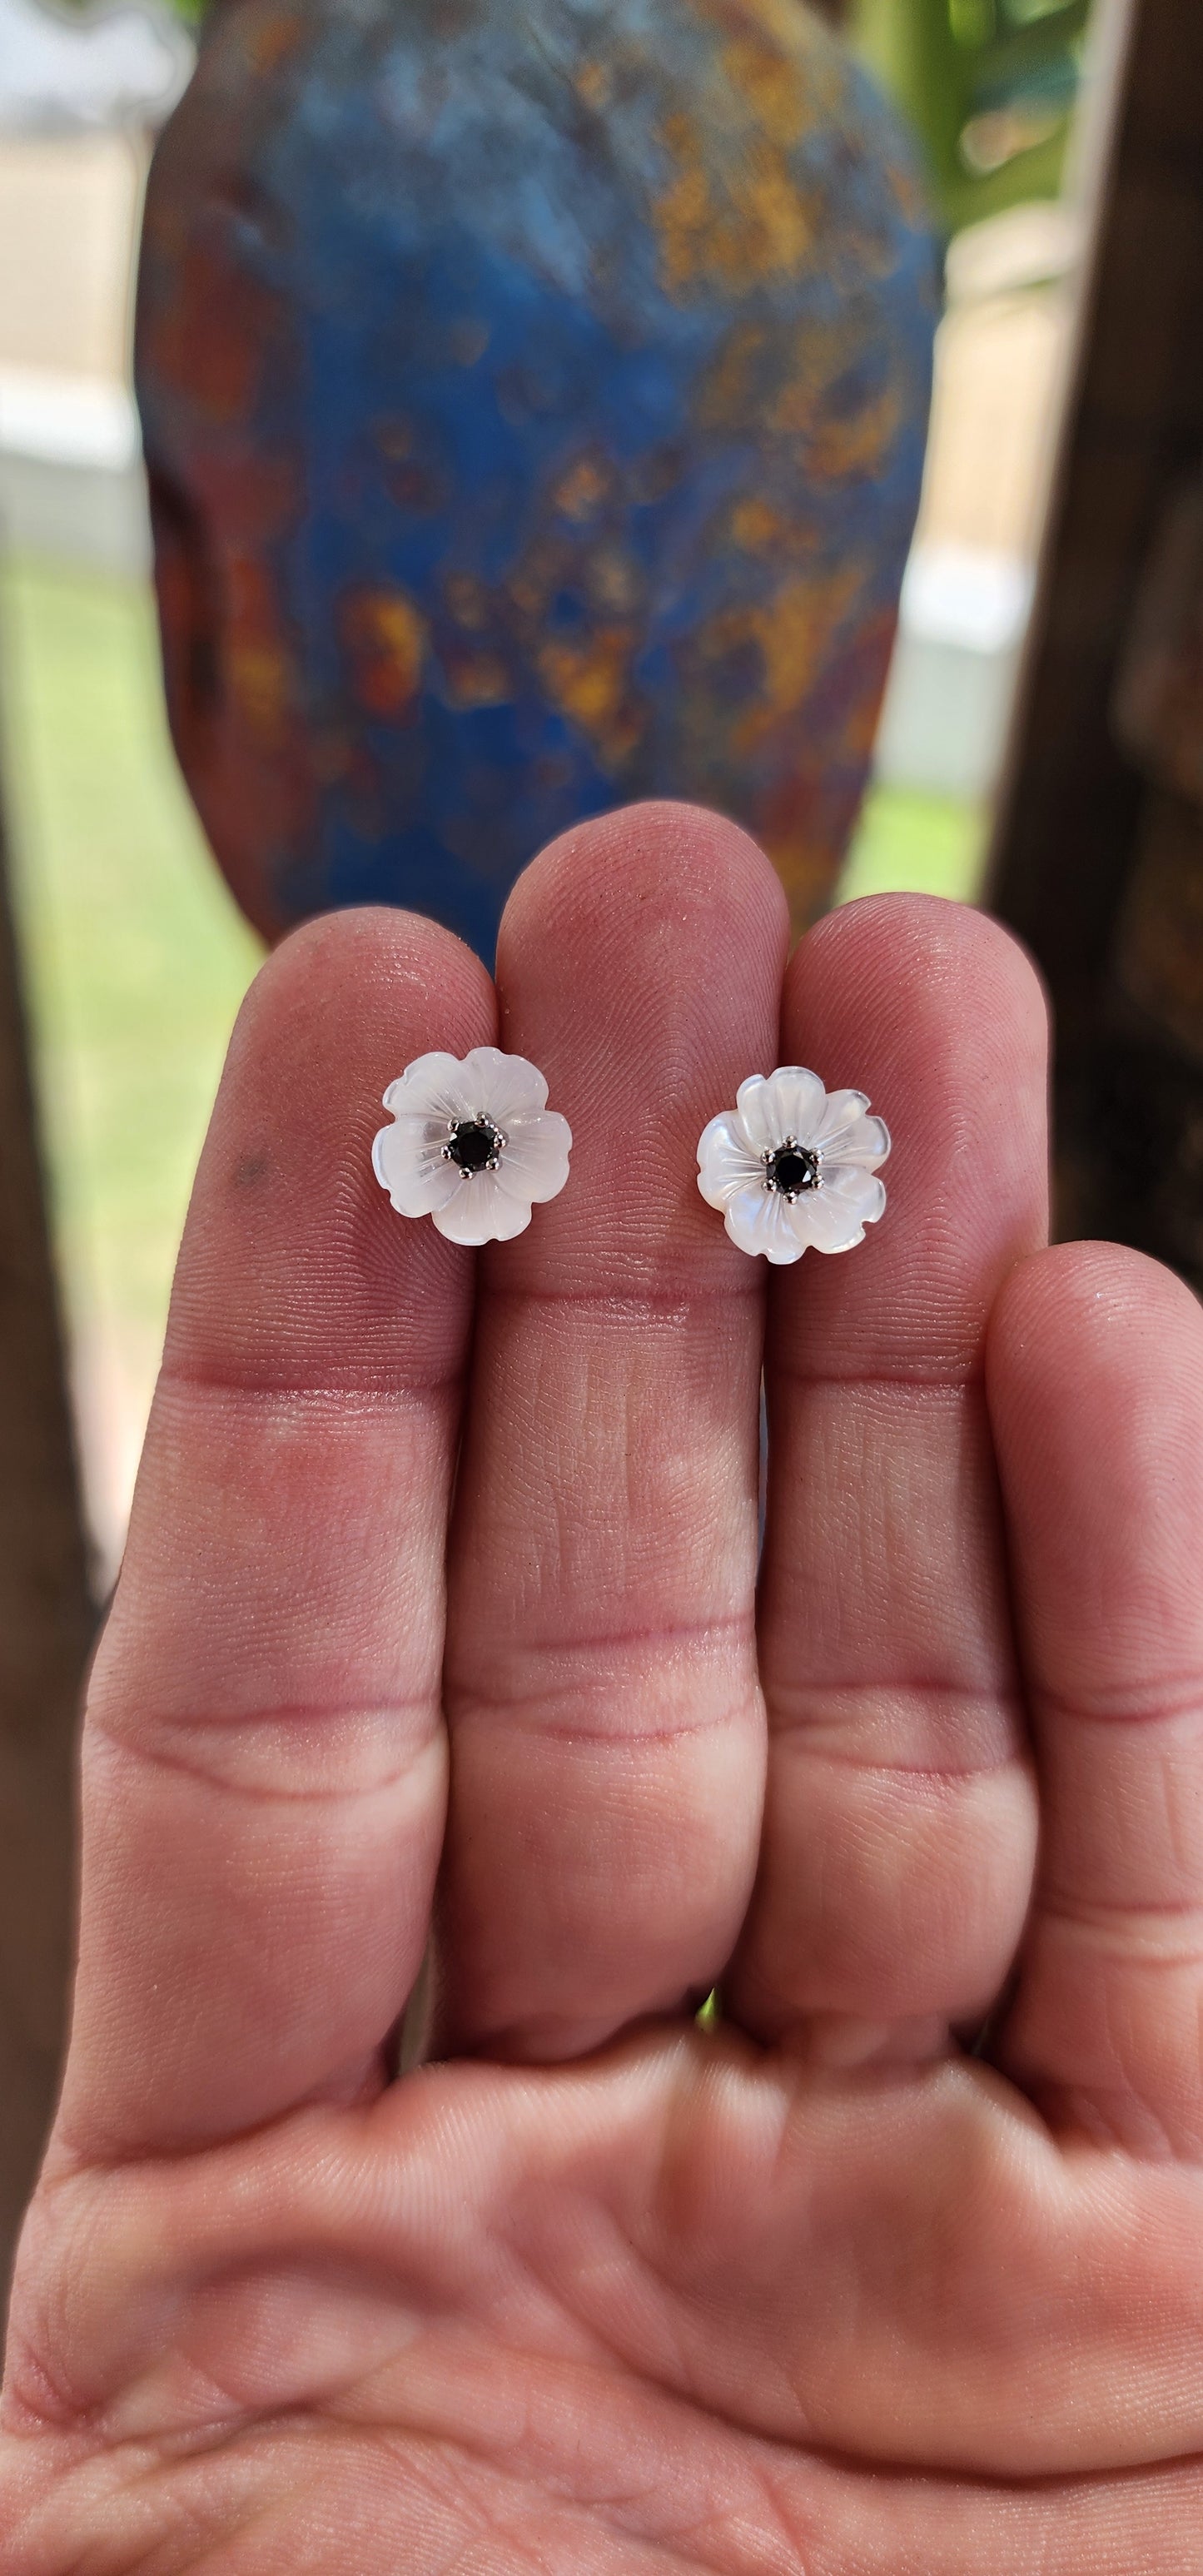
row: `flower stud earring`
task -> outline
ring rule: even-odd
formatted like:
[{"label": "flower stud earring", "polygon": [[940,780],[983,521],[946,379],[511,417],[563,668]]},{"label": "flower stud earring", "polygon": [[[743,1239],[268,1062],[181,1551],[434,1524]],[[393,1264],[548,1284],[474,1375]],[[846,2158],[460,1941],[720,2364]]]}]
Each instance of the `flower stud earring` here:
[{"label": "flower stud earring", "polygon": [[798,1261],[809,1247],[832,1255],[861,1243],[866,1225],[878,1222],[886,1208],[886,1190],[875,1172],[891,1151],[885,1122],[870,1114],[866,1095],[851,1089],[827,1093],[818,1075],[801,1067],[782,1067],[768,1077],[751,1076],[738,1087],[736,1108],[711,1120],[698,1143],[699,1190],[708,1203],[723,1213],[727,1233],[741,1250],[782,1266]]},{"label": "flower stud earring", "polygon": [[481,1046],[461,1060],[436,1051],[415,1059],[382,1096],[393,1123],[377,1131],[371,1155],[376,1176],[398,1213],[413,1219],[429,1214],[438,1230],[453,1241],[472,1246],[516,1236],[529,1226],[533,1204],[554,1199],[568,1178],[571,1131],[563,1116],[547,1110],[548,1083],[526,1059]]}]

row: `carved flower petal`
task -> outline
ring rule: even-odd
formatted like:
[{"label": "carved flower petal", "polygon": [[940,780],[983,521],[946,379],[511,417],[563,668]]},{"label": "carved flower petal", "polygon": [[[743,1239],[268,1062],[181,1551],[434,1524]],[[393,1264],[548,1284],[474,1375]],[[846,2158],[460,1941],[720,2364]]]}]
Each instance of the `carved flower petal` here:
[{"label": "carved flower petal", "polygon": [[868,1097],[860,1091],[849,1089],[840,1089],[827,1095],[817,1129],[816,1140],[826,1148],[834,1148],[838,1141],[841,1146],[845,1132],[853,1128],[869,1107]]},{"label": "carved flower petal", "polygon": [[886,1191],[883,1182],[868,1170],[855,1165],[843,1165],[824,1178],[822,1190],[816,1195],[834,1203],[865,1225],[878,1222],[884,1213],[886,1202]]},{"label": "carved flower petal", "polygon": [[773,1144],[778,1145],[791,1136],[796,1143],[813,1145],[822,1131],[826,1105],[824,1086],[816,1074],[802,1067],[777,1068],[770,1078],[768,1088],[772,1102],[772,1117],[775,1129]]},{"label": "carved flower petal", "polygon": [[880,1118],[862,1114],[822,1149],[825,1168],[842,1168],[850,1164],[872,1169],[887,1158],[892,1147],[888,1129]]},{"label": "carved flower petal", "polygon": [[500,1174],[485,1170],[466,1179],[457,1174],[457,1192],[445,1205],[433,1211],[435,1225],[442,1234],[461,1245],[478,1247],[492,1240],[509,1240],[526,1229],[531,1220],[531,1202],[523,1196],[514,1195],[502,1186]]},{"label": "carved flower petal", "polygon": [[863,1240],[864,1220],[856,1207],[852,1206],[824,1185],[809,1195],[805,1203],[808,1240],[818,1252],[835,1254],[852,1248]]},{"label": "carved flower petal", "polygon": [[508,1055],[494,1047],[480,1047],[470,1051],[461,1066],[465,1087],[472,1091],[474,1108],[495,1120],[504,1129],[519,1118],[545,1110],[549,1091],[545,1077],[531,1062],[517,1055]]},{"label": "carved flower petal", "polygon": [[435,1127],[436,1143],[429,1143],[430,1123],[425,1118],[405,1116],[376,1132],[372,1154],[374,1172],[398,1213],[413,1218],[433,1213],[448,1202],[460,1185],[461,1175],[443,1157],[441,1147],[446,1131],[444,1122]]},{"label": "carved flower petal", "polygon": [[481,1104],[472,1102],[469,1089],[465,1084],[465,1065],[446,1052],[434,1051],[414,1060],[397,1080],[390,1084],[384,1096],[383,1105],[397,1115],[412,1113],[445,1122],[472,1114]]},{"label": "carved flower petal", "polygon": [[781,1141],[774,1128],[773,1102],[769,1081],[764,1075],[752,1075],[739,1085],[736,1097],[736,1115],[752,1153],[758,1156],[770,1150]]},{"label": "carved flower petal", "polygon": [[512,1115],[506,1130],[507,1142],[501,1157],[500,1176],[510,1191],[542,1204],[558,1195],[568,1179],[572,1135],[567,1120],[554,1111],[540,1110]]},{"label": "carved flower petal", "polygon": [[762,1255],[775,1265],[787,1265],[799,1260],[807,1244],[796,1220],[801,1201],[790,1202],[780,1193],[767,1190],[761,1182],[731,1196],[725,1210],[725,1230],[741,1251],[753,1255]]},{"label": "carved flower petal", "polygon": [[727,1114],[713,1119],[703,1133],[698,1146],[698,1190],[711,1206],[723,1211],[733,1193],[757,1186],[763,1187],[763,1166],[759,1157],[746,1142],[742,1119]]}]

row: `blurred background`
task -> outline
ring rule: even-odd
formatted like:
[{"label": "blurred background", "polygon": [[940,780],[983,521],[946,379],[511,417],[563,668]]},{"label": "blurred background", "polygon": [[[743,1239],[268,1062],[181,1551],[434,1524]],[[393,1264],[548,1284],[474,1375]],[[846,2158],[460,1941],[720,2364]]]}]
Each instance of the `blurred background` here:
[{"label": "blurred background", "polygon": [[[145,177],[155,131],[189,80],[196,20],[164,4],[52,11],[31,0],[0,0],[0,640],[8,822],[88,1520],[100,1587],[114,1575],[159,1351],[170,1275],[190,1181],[232,1017],[259,953],[207,853],[166,739],[151,590],[147,508],[130,369],[132,295]],[[830,11],[912,120],[948,260],[926,481],[870,791],[846,866],[844,893],[911,884],[966,898],[977,893],[1029,609],[1082,262],[1085,193],[1083,99],[1092,78],[1092,9],[1078,0],[856,0]]]}]

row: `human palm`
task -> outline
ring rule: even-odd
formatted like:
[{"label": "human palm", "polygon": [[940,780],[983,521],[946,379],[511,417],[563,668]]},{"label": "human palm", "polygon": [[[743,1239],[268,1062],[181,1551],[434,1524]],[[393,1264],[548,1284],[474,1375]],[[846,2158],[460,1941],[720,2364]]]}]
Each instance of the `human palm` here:
[{"label": "human palm", "polygon": [[[418,1053],[490,1040],[499,1003],[482,968],[430,923],[366,912],[305,930],[265,968],[236,1034],[191,1212],[129,1551],[90,1692],[80,1978],[65,2091],[14,2288],[3,2468],[3,2574],[555,2576],[1176,2576],[1203,2563],[1203,1601],[1203,1325],[1185,1289],[1113,1246],[1045,1249],[1045,1029],[1036,979],[1004,934],[974,914],[906,897],[861,904],[821,925],[785,969],[784,909],[768,864],[731,826],[663,806],[585,826],[535,863],[511,900],[499,961],[500,1042],[537,1060],[576,1136],[570,1185],[519,1240],[474,1258],[390,1211],[369,1169],[384,1084]],[[858,1253],[772,1276],[734,1250],[694,1187],[693,1143],[742,1077],[783,1060],[865,1087],[896,1133],[887,1220]],[[757,1595],[761,1356],[771,1430]],[[400,2078],[398,2029],[427,1954],[425,2046],[411,2008]],[[693,2017],[718,1981],[720,2027]]]}]

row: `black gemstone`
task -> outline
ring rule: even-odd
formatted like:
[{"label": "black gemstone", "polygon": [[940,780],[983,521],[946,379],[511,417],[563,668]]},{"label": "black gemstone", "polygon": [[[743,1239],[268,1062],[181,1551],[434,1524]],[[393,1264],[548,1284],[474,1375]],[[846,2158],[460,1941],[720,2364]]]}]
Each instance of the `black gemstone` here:
[{"label": "black gemstone", "polygon": [[819,1157],[816,1153],[789,1140],[786,1144],[766,1157],[766,1174],[769,1188],[791,1199],[816,1187],[819,1179]]},{"label": "black gemstone", "polygon": [[488,1167],[496,1158],[498,1146],[497,1130],[484,1119],[459,1120],[453,1127],[447,1151],[449,1159],[464,1173],[474,1174]]}]

